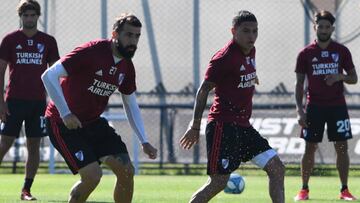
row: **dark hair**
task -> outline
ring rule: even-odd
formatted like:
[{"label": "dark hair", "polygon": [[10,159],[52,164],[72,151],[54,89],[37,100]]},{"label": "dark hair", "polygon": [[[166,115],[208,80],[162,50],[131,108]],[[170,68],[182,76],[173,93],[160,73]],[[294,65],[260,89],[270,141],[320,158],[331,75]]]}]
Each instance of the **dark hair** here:
[{"label": "dark hair", "polygon": [[250,22],[257,22],[257,20],[254,14],[246,10],[241,10],[233,17],[232,24],[233,27],[237,27],[241,25],[240,24],[247,21]]},{"label": "dark hair", "polygon": [[315,14],[315,21],[316,25],[320,20],[326,20],[330,22],[331,24],[332,25],[333,25],[336,19],[335,18],[329,11],[327,11],[323,10]]},{"label": "dark hair", "polygon": [[116,20],[114,24],[113,25],[113,30],[117,32],[120,32],[124,25],[127,23],[133,26],[138,27],[142,27],[142,25],[140,21],[134,14],[128,13],[124,13],[115,19]]},{"label": "dark hair", "polygon": [[41,14],[41,9],[40,5],[37,1],[33,0],[21,0],[18,5],[17,8],[18,15],[20,16],[28,10],[34,10],[39,17]]}]

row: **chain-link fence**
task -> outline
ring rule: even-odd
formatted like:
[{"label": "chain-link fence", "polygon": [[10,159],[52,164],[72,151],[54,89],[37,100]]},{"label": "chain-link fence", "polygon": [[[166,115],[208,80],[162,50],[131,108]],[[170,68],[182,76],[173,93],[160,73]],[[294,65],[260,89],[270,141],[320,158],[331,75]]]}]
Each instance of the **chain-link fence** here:
[{"label": "chain-link fence", "polygon": [[[257,73],[260,81],[253,103],[262,110],[255,111],[254,116],[255,121],[259,115],[255,112],[263,113],[258,118],[272,117],[273,113],[272,107],[286,108],[278,111],[277,118],[295,117],[293,110],[294,100],[292,94],[294,87],[295,75],[294,71],[297,54],[305,45],[315,38],[309,13],[314,5],[321,6],[334,9],[337,18],[335,38],[340,42],[344,42],[351,52],[356,66],[360,64],[360,38],[356,37],[360,34],[360,2],[353,0],[335,0],[318,2],[307,0],[185,0],[181,1],[167,0],[158,0],[154,1],[144,0],[78,0],[74,1],[68,0],[57,1],[39,0],[42,7],[42,14],[39,24],[40,29],[52,35],[57,39],[60,55],[64,55],[80,44],[96,38],[107,38],[111,36],[111,29],[114,18],[123,12],[133,12],[140,18],[143,23],[142,35],[133,61],[137,72],[137,84],[139,95],[138,101],[143,107],[144,120],[148,133],[159,148],[163,148],[162,161],[172,161],[188,162],[192,161],[193,152],[185,152],[179,149],[177,144],[179,137],[184,132],[191,117],[191,108],[194,98],[194,91],[202,79],[211,56],[231,38],[231,19],[236,12],[243,9],[249,10],[257,16],[259,26],[259,36],[256,43],[257,53]],[[16,12],[17,1],[11,0],[3,0],[0,15],[2,28],[0,32],[1,39],[7,33],[19,28],[19,18]],[[352,94],[347,94],[348,103],[354,108],[358,108],[360,101],[360,89],[357,85],[347,86],[347,91]],[[131,130],[125,122],[115,122],[115,126],[121,135],[131,135]],[[207,157],[203,145],[199,150],[199,159],[202,163]],[[118,96],[114,96],[110,101],[111,105],[122,104]],[[354,152],[360,155],[360,150],[353,146]],[[357,111],[351,110],[353,115],[358,115]],[[115,113],[122,110],[110,110]],[[296,136],[297,132],[293,131],[292,135]],[[284,128],[284,123],[278,124]],[[357,140],[359,135],[355,134]]]}]

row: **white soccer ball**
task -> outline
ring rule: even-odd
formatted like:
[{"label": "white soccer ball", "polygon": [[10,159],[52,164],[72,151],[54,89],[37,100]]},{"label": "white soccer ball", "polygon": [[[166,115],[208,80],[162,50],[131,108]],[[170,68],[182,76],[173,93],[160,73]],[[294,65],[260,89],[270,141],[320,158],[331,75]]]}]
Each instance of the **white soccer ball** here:
[{"label": "white soccer ball", "polygon": [[239,194],[243,192],[245,188],[245,182],[243,177],[236,173],[232,173],[230,176],[230,177],[224,190],[225,193],[234,194]]}]

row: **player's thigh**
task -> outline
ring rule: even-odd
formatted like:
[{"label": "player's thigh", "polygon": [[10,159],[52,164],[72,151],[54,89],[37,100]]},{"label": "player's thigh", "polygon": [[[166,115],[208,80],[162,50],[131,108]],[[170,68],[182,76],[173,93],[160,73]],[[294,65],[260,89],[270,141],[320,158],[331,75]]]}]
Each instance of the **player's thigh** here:
[{"label": "player's thigh", "polygon": [[131,162],[129,155],[126,153],[119,153],[121,154],[110,155],[103,157],[104,161],[105,164],[109,166],[114,173],[118,176],[123,176],[131,178],[133,176],[134,172],[134,168]]},{"label": "player's thigh", "polygon": [[242,132],[242,136],[241,140],[240,145],[242,149],[241,158],[243,162],[245,162],[251,160],[251,162],[261,168],[264,168],[267,163],[274,157],[278,155],[277,154],[275,150],[271,147],[266,139],[260,135],[258,131],[251,126],[252,127],[246,128],[242,128],[241,130]]},{"label": "player's thigh", "polygon": [[327,128],[328,137],[329,141],[344,141],[352,138],[352,133],[351,128],[350,121],[347,108],[346,106],[338,106],[329,108],[329,116],[327,121],[327,125],[328,129]]},{"label": "player's thigh", "polygon": [[101,118],[94,122],[89,129],[91,134],[92,134],[91,143],[92,146],[96,155],[99,159],[102,157],[110,155],[124,154],[128,154],[128,151],[126,146],[124,142],[122,141],[121,136],[116,133],[115,129],[110,126],[105,118]]},{"label": "player's thigh", "polygon": [[46,136],[46,134],[44,128],[44,114],[46,107],[46,101],[32,101],[29,106],[27,110],[27,116],[25,120],[25,128],[26,136],[29,137],[42,137]]},{"label": "player's thigh", "polygon": [[84,181],[99,182],[102,176],[102,170],[98,162],[92,162],[78,170],[78,172],[80,175],[82,180]]},{"label": "player's thigh", "polygon": [[240,137],[239,136],[236,127],[229,123],[225,123],[221,122],[212,121],[207,124],[206,130],[207,152],[208,159],[207,166],[207,173],[210,175],[216,174],[220,174],[224,175],[229,174],[238,168],[240,164],[240,154],[239,145],[238,145]]},{"label": "player's thigh", "polygon": [[52,144],[57,149],[64,159],[72,172],[74,174],[78,173],[79,169],[85,167],[91,163],[98,162],[98,157],[95,155],[94,150],[88,141],[89,137],[84,131],[84,129],[80,129],[72,130],[67,129],[65,125],[56,123],[55,121],[50,119],[46,119],[46,125],[49,137]]},{"label": "player's thigh", "polygon": [[306,109],[306,122],[308,127],[302,129],[301,136],[303,138],[307,141],[310,142],[321,142],[323,138],[324,130],[326,119],[326,109],[318,106],[312,105],[308,105]]},{"label": "player's thigh", "polygon": [[7,101],[8,109],[10,114],[6,116],[6,122],[2,122],[1,125],[0,132],[3,136],[4,135],[15,137],[18,137],[21,129],[22,128],[22,124],[25,118],[26,106],[25,106],[23,101],[19,100],[10,99]]}]

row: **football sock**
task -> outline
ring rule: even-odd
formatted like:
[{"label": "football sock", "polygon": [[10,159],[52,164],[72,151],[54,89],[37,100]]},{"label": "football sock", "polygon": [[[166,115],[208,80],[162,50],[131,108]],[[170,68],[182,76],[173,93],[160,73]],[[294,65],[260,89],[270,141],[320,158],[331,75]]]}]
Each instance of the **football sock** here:
[{"label": "football sock", "polygon": [[346,185],[342,185],[341,190],[342,193],[345,189],[348,189],[348,186]]},{"label": "football sock", "polygon": [[31,185],[32,187],[33,179],[29,178],[25,178],[25,183],[24,181],[23,189],[25,189],[29,191],[30,191]]},{"label": "football sock", "polygon": [[302,189],[308,190],[309,188],[307,184],[303,184],[302,187]]}]

